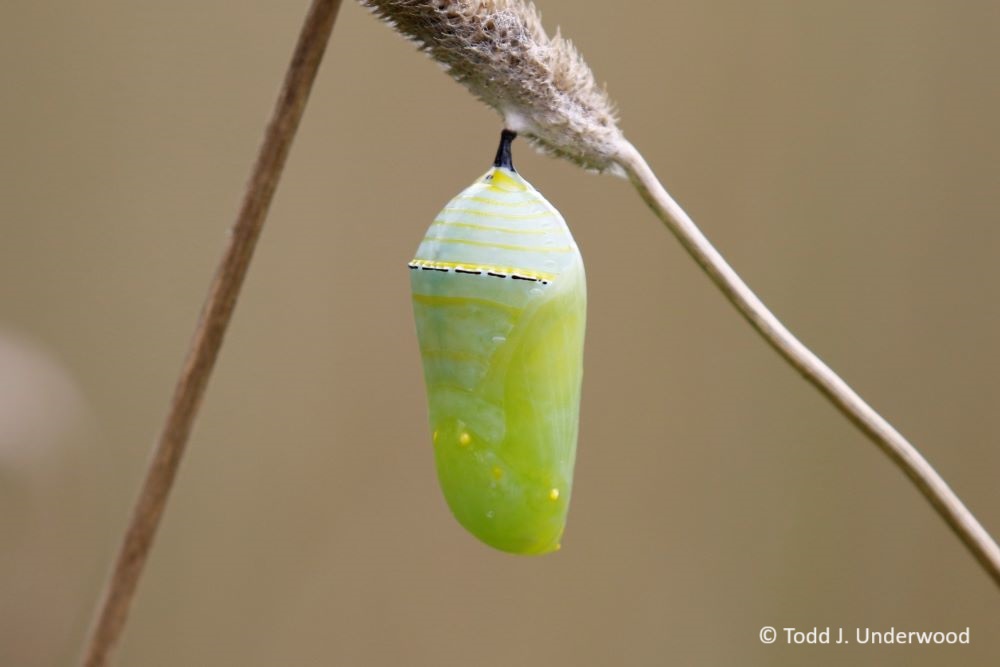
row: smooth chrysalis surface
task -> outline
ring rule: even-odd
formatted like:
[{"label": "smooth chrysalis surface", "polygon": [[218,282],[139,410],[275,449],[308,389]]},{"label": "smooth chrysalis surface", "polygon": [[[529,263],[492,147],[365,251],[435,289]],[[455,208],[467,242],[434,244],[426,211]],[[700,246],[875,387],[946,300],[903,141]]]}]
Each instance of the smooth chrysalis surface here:
[{"label": "smooth chrysalis surface", "polygon": [[543,554],[559,549],[570,500],[577,439],[586,307],[586,288],[582,257],[561,214],[512,168],[510,144],[516,134],[504,130],[494,167],[445,206],[428,230],[410,266],[413,305],[429,404],[429,416],[438,477],[446,500],[457,520],[480,540],[500,550],[522,554]]}]

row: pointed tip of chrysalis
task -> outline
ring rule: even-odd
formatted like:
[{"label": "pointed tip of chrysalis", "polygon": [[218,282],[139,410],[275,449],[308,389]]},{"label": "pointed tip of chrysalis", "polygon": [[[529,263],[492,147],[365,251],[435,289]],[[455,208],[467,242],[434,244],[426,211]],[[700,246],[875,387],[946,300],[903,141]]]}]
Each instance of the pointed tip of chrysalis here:
[{"label": "pointed tip of chrysalis", "polygon": [[513,140],[517,137],[517,133],[511,130],[505,129],[501,133],[500,141],[493,166],[499,168],[504,168],[517,173],[513,165],[511,147]]}]

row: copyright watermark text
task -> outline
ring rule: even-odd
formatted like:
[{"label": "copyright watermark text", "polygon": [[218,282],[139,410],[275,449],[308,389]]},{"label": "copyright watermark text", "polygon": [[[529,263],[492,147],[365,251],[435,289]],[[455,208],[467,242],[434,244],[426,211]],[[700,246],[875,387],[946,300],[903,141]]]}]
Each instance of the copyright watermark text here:
[{"label": "copyright watermark text", "polygon": [[971,644],[971,632],[969,627],[957,630],[905,630],[893,628],[875,629],[866,627],[848,628],[830,626],[806,628],[763,626],[759,632],[759,639],[762,644],[815,645],[859,644],[864,645],[897,644],[929,644],[934,645]]}]

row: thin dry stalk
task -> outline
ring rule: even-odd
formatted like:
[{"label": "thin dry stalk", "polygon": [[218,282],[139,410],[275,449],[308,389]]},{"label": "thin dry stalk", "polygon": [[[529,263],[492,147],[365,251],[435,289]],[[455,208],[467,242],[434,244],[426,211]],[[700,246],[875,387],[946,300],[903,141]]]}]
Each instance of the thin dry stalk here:
[{"label": "thin dry stalk", "polygon": [[166,417],[113,569],[94,620],[82,663],[86,667],[105,667],[122,633],[130,606],[151,547],[212,370],[219,352],[258,239],[337,16],[341,0],[314,0],[305,19],[293,56],[249,181],[227,246],[221,259],[204,305]]},{"label": "thin dry stalk", "polygon": [[792,334],[753,292],[712,245],[692,220],[663,187],[637,149],[623,139],[619,162],[639,194],[728,299],[763,338],[796,370],[813,385],[843,414],[873,441],[911,480],[971,552],[996,583],[1000,586],[1000,548],[965,505],[915,447],[815,354]]}]

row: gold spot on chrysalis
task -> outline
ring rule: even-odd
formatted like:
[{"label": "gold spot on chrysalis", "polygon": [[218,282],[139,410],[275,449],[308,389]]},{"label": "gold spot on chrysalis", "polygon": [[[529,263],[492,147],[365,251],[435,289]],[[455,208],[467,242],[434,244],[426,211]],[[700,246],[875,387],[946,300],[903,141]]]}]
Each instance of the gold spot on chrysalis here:
[{"label": "gold spot on chrysalis", "polygon": [[554,501],[558,500],[560,496],[560,492],[558,488],[552,488],[548,494],[550,500]]},{"label": "gold spot on chrysalis", "polygon": [[495,480],[499,480],[504,476],[504,471],[498,466],[493,466],[491,473]]},{"label": "gold spot on chrysalis", "polygon": [[471,435],[467,432],[462,432],[459,437],[459,444],[463,447],[468,446],[471,442]]}]

